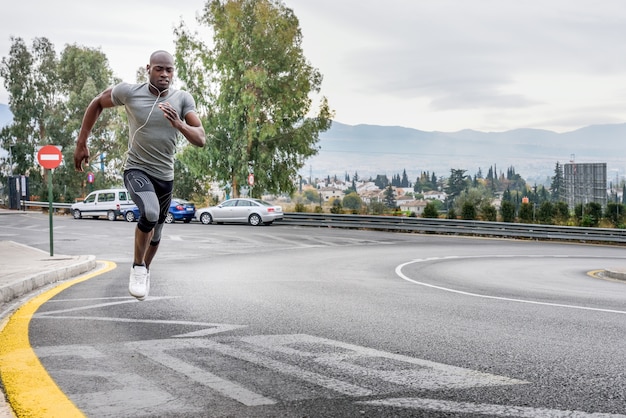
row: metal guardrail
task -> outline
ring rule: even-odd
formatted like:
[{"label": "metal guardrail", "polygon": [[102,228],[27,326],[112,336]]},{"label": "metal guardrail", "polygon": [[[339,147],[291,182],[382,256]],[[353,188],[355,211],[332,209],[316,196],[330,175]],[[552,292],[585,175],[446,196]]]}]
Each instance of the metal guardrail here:
[{"label": "metal guardrail", "polygon": [[305,213],[284,213],[284,219],[279,223],[300,226],[363,229],[408,232],[455,235],[482,236],[525,239],[571,241],[601,243],[626,244],[626,229],[577,227],[549,225],[459,220],[420,218],[387,216]]},{"label": "metal guardrail", "polygon": [[[33,201],[20,201],[21,205],[27,207],[35,207],[48,208],[49,206],[49,202]],[[71,207],[72,203],[65,203],[53,202],[52,205],[53,209],[68,209],[68,211]]]},{"label": "metal guardrail", "polygon": [[[311,227],[322,227],[376,230],[453,235],[482,236],[524,239],[570,241],[594,243],[626,244],[626,229],[578,227],[534,224],[439,219],[392,216],[359,215],[339,214],[285,212],[283,220],[277,222],[284,224]],[[27,201],[21,201],[25,207],[35,207],[48,208],[49,202]],[[53,209],[65,209],[69,211],[72,203],[59,203],[53,202]]]}]

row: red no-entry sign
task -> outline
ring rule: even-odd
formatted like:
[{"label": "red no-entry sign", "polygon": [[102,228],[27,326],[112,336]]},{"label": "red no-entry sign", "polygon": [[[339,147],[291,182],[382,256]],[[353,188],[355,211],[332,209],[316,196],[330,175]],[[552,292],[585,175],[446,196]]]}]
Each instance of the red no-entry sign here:
[{"label": "red no-entry sign", "polygon": [[41,148],[37,154],[37,159],[40,165],[44,168],[48,169],[52,169],[56,168],[61,164],[62,160],[62,154],[60,150],[56,146],[50,145],[46,145]]}]

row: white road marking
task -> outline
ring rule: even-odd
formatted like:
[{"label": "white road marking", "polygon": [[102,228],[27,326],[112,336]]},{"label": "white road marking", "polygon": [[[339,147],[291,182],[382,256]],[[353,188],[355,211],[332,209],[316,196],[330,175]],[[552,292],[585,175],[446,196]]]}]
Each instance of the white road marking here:
[{"label": "white road marking", "polygon": [[130,343],[126,345],[134,348],[138,353],[171,369],[186,376],[193,381],[212,389],[221,394],[237,401],[247,406],[274,405],[276,401],[253,392],[233,382],[221,378],[209,372],[170,355],[164,353],[165,348],[160,344],[140,344]]},{"label": "white road marking", "polygon": [[[127,303],[136,303],[134,299],[129,298],[119,301],[39,313],[34,316],[39,319],[62,319],[197,326],[203,329],[173,336],[169,339],[107,344],[101,347],[109,354],[87,345],[39,347],[35,349],[39,357],[78,357],[86,361],[93,360],[95,369],[66,370],[63,362],[55,362],[62,367],[51,370],[63,381],[81,380],[82,389],[105,387],[112,390],[96,391],[83,390],[69,395],[82,409],[103,417],[121,416],[130,408],[147,414],[171,411],[175,413],[192,413],[200,411],[165,391],[166,385],[155,385],[142,376],[128,372],[128,366],[116,360],[121,353],[129,349],[225,396],[249,407],[275,404],[294,396],[299,399],[324,397],[319,390],[324,389],[352,397],[376,396],[380,398],[384,395],[406,390],[458,390],[489,386],[529,384],[529,382],[392,353],[304,334],[231,337],[221,340],[198,338],[246,327],[238,325],[186,321],[74,316],[64,316],[59,314]],[[354,401],[361,405],[428,410],[453,413],[484,414],[493,416],[599,418],[626,418],[626,415],[582,412],[506,405],[472,403],[410,397]],[[308,383],[290,394],[291,388],[287,385],[281,388],[278,400],[253,391],[236,382],[224,378],[174,355],[177,350],[209,358],[215,353],[259,366],[278,375],[284,375]],[[471,296],[556,306],[560,305],[473,294],[414,281],[403,275],[400,269],[409,264],[428,260],[415,260],[397,267],[396,272],[406,280],[417,284]],[[320,388],[316,391],[311,384]]]},{"label": "white road marking", "polygon": [[[139,301],[135,298],[131,297],[127,297],[120,301],[79,306],[79,307],[70,308],[44,312],[35,314],[35,318],[56,314],[81,311],[104,307],[127,304],[134,303],[139,303],[154,302],[160,300],[174,298],[172,297],[149,297],[144,301]],[[120,299],[118,298],[111,298],[114,299]]]},{"label": "white road marking", "polygon": [[462,368],[350,344],[302,334],[293,335],[274,335],[243,337],[243,341],[294,357],[308,358],[333,370],[343,372],[359,381],[375,379],[415,389],[435,390],[440,389],[459,389],[489,386],[527,384],[528,382]]},{"label": "white road marking", "polygon": [[580,411],[562,410],[489,404],[479,404],[467,402],[459,402],[420,398],[391,398],[386,399],[356,402],[359,404],[370,406],[385,406],[408,409],[416,409],[450,413],[475,414],[481,414],[500,417],[542,418],[626,418],[626,415],[602,413],[588,413]]},{"label": "white road marking", "polygon": [[212,335],[237,329],[247,327],[242,325],[207,323],[189,321],[167,320],[157,320],[143,319],[123,318],[101,317],[77,316],[56,316],[43,314],[39,314],[34,316],[39,319],[62,319],[83,320],[104,321],[109,322],[132,323],[158,324],[196,326],[203,327],[211,327],[204,329],[188,333],[172,336],[172,338],[194,337]]},{"label": "white road marking", "polygon": [[[452,259],[456,259],[495,258],[512,258],[516,257],[533,258],[573,258],[568,256],[543,256],[539,255],[517,256],[500,256],[502,255],[486,256],[471,256],[463,257],[459,256],[439,257],[433,257],[422,259],[417,259],[398,265],[395,270],[396,274],[404,280],[418,285],[432,288],[452,293],[461,294],[467,296],[479,298],[498,300],[538,305],[600,312],[609,313],[626,314],[626,311],[590,307],[574,305],[552,303],[521,299],[503,297],[473,293],[435,285],[415,280],[408,277],[401,271],[404,267],[411,264]],[[596,258],[607,258],[605,257],[593,257]]]},{"label": "white road marking", "polygon": [[[147,379],[133,373],[110,371],[115,369],[126,370],[115,358],[104,353],[91,346],[80,345],[68,346],[40,347],[36,349],[37,355],[41,358],[59,357],[64,358],[71,356],[86,359],[99,359],[92,364],[106,365],[107,370],[61,369],[54,369],[54,376],[61,381],[72,381],[76,383],[72,386],[75,391],[66,393],[78,407],[94,416],[105,418],[115,418],[128,415],[129,411],[142,416],[148,416],[176,414],[192,414],[198,416],[203,412],[201,408],[190,406],[189,402],[182,401],[178,397],[167,392]],[[107,387],[110,390],[100,390]]]}]

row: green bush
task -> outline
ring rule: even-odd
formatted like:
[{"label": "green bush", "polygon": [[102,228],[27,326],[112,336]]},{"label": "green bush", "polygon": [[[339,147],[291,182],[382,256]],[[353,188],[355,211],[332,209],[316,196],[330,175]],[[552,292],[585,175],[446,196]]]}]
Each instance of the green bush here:
[{"label": "green bush", "polygon": [[437,208],[437,205],[433,202],[428,202],[424,210],[423,215],[422,213],[423,218],[438,218],[439,216],[439,212]]},{"label": "green bush", "polygon": [[467,220],[475,220],[476,218],[476,209],[474,204],[470,202],[465,202],[462,207],[462,219]]},{"label": "green bush", "polygon": [[497,212],[496,207],[488,203],[486,203],[481,206],[480,210],[482,218],[484,221],[488,221],[495,222],[497,219]]},{"label": "green bush", "polygon": [[515,205],[511,202],[507,200],[503,201],[502,201],[501,207],[500,210],[503,222],[514,222],[515,220]]},{"label": "green bush", "polygon": [[303,203],[299,202],[295,204],[295,206],[294,211],[297,212],[302,213],[307,211],[306,208],[306,207]]}]

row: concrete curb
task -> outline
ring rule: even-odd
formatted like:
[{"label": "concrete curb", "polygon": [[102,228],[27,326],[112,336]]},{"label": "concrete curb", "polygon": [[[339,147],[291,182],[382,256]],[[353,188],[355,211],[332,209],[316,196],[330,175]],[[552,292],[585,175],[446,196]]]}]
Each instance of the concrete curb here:
[{"label": "concrete curb", "polygon": [[622,268],[614,268],[610,269],[605,269],[603,274],[607,277],[618,280],[625,281],[626,281],[626,269]]},{"label": "concrete curb", "polygon": [[74,257],[75,262],[61,267],[58,266],[46,271],[38,272],[27,277],[21,278],[1,287],[0,288],[0,303],[5,303],[48,284],[68,279],[79,275],[95,268],[96,264],[95,256],[90,255]]}]

